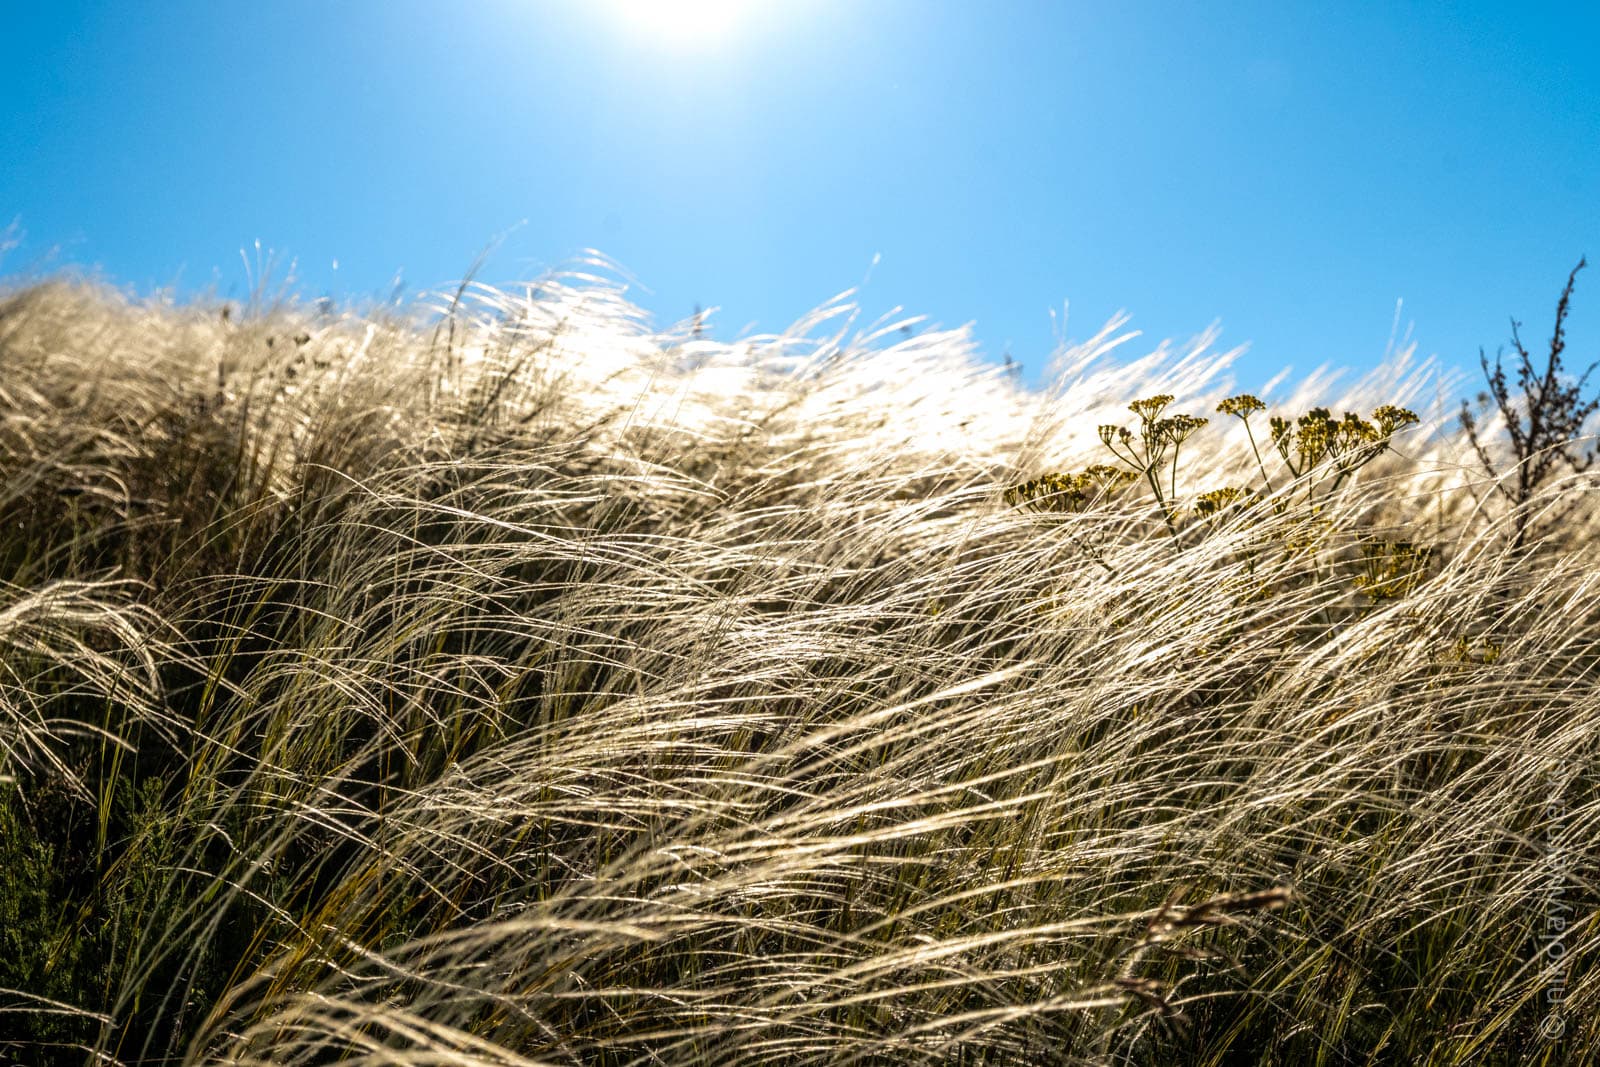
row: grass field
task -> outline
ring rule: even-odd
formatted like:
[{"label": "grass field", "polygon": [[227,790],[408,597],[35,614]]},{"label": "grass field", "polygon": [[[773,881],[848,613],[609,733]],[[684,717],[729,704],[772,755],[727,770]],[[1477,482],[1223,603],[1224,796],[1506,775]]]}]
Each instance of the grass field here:
[{"label": "grass field", "polygon": [[[0,1062],[306,1064],[1562,1064],[1600,1061],[1600,517],[1594,476],[1552,477],[1518,514],[1487,484],[1431,374],[1398,360],[1343,395],[1316,381],[1244,419],[1220,412],[1226,360],[1201,347],[1124,359],[1116,326],[1061,354],[1045,389],[1027,391],[954,332],[859,331],[839,304],[781,336],[721,345],[685,328],[655,335],[604,278],[565,277],[506,292],[473,285],[419,308],[354,313],[258,300],[247,307],[131,301],[91,284],[45,281],[0,296]],[[1362,420],[1302,418],[1318,402]]]}]

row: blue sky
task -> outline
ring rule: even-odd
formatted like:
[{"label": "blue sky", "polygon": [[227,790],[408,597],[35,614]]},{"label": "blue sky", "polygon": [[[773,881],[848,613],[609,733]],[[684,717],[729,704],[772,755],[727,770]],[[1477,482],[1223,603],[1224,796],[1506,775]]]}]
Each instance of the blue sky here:
[{"label": "blue sky", "polygon": [[[838,291],[860,284],[869,319],[898,306],[949,326],[972,322],[986,354],[1042,367],[1055,342],[1050,310],[1071,302],[1065,335],[1082,338],[1123,307],[1149,340],[1188,337],[1220,319],[1224,345],[1250,343],[1239,381],[1250,388],[1286,365],[1369,367],[1383,355],[1398,298],[1421,350],[1463,367],[1505,340],[1513,313],[1542,341],[1561,282],[1580,254],[1600,254],[1600,14],[1503,4],[952,3],[941,0],[760,0],[698,36],[661,33],[619,1],[75,3],[9,3],[0,40],[0,228],[14,218],[25,238],[0,264],[5,272],[84,266],[132,289],[245,291],[240,252],[258,242],[294,263],[301,293],[359,298],[438,287],[462,275],[485,245],[508,232],[481,276],[494,283],[530,277],[598,247],[650,289],[635,295],[664,324],[716,305],[715,336],[780,328]],[[1600,261],[1580,284],[1572,322],[1573,358],[1600,359]]]}]

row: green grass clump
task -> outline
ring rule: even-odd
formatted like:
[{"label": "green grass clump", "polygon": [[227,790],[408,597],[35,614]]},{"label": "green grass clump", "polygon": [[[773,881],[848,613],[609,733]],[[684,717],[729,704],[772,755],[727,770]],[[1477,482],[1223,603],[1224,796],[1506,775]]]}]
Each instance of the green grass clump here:
[{"label": "green grass clump", "polygon": [[[1293,396],[1258,438],[1259,399],[1219,389],[1220,357],[1154,358],[1108,371],[1109,332],[1061,355],[1053,388],[1027,393],[955,333],[853,336],[833,305],[787,334],[721,346],[692,329],[651,333],[615,286],[557,277],[519,294],[466,285],[439,307],[367,313],[130,303],[94,286],[53,282],[0,295],[0,1061],[36,1064],[1231,1063],[1573,1063],[1599,1058],[1600,564],[1592,506],[1530,545],[1512,513],[1486,515],[1461,441],[1413,426],[1415,387],[1379,382],[1325,407]],[[1569,509],[1594,494],[1580,476],[1542,485],[1525,508]],[[1169,413],[1179,394],[1226,419]]]}]

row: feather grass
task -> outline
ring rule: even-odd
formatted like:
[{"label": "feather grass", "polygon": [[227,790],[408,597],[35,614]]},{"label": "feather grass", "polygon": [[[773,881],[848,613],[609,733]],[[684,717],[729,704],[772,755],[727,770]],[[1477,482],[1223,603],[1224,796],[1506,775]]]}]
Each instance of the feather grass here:
[{"label": "feather grass", "polygon": [[[1053,385],[1033,393],[978,360],[963,332],[858,333],[843,299],[784,334],[719,345],[688,329],[653,334],[601,266],[509,291],[471,284],[415,311],[315,313],[287,301],[246,314],[129,301],[89,285],[54,282],[0,296],[3,597],[0,607],[0,845],[12,860],[1,903],[34,938],[0,960],[6,1050],[35,1062],[305,1064],[1577,1062],[1598,1054],[1600,573],[1592,508],[1534,554],[1507,550],[1508,522],[1477,511],[1458,438],[1419,433],[1308,510],[1236,507],[1174,539],[1137,492],[1058,515],[1008,508],[1002,491],[1041,472],[1096,461],[1093,427],[1151,391],[1207,411],[1224,395],[1227,360],[1208,344],[1118,365],[1119,323],[1057,356]],[[1239,481],[1255,466],[1239,429],[1214,426],[1185,443],[1185,468]],[[1401,357],[1334,405],[1418,404],[1436,380]],[[1354,583],[1364,549],[1398,536],[1433,550],[1374,597]],[[1558,507],[1593,496],[1593,479],[1568,478],[1533,506]]]}]

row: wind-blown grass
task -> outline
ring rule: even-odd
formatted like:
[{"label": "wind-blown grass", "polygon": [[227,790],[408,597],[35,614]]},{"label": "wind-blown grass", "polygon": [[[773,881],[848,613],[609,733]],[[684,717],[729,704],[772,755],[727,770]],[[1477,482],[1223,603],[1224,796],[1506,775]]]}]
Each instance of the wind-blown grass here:
[{"label": "wind-blown grass", "polygon": [[[1593,506],[1535,552],[1510,549],[1508,519],[1481,512],[1454,439],[1417,433],[1323,501],[1321,510],[1233,509],[1176,537],[1138,493],[1055,514],[1008,507],[1003,490],[1042,472],[1098,461],[1095,428],[1157,390],[1206,412],[1222,397],[1226,360],[1204,347],[1115,363],[1119,323],[1059,357],[1051,386],[1033,393],[979,361],[962,332],[852,334],[847,305],[832,304],[787,335],[725,345],[648,327],[603,278],[559,278],[517,292],[467,286],[432,311],[320,314],[290,303],[246,315],[122,299],[97,287],[55,281],[0,296],[0,796],[0,1050],[26,1063],[1576,1063],[1599,1055],[1600,571]],[[1426,542],[1428,565],[1371,597],[1351,581],[1353,542],[1314,533]],[[1238,429],[1214,424],[1183,446],[1196,493],[1255,468]],[[1399,360],[1341,403],[1413,403],[1430,380]],[[1544,508],[1594,495],[1594,482],[1569,478],[1529,505]]]}]

